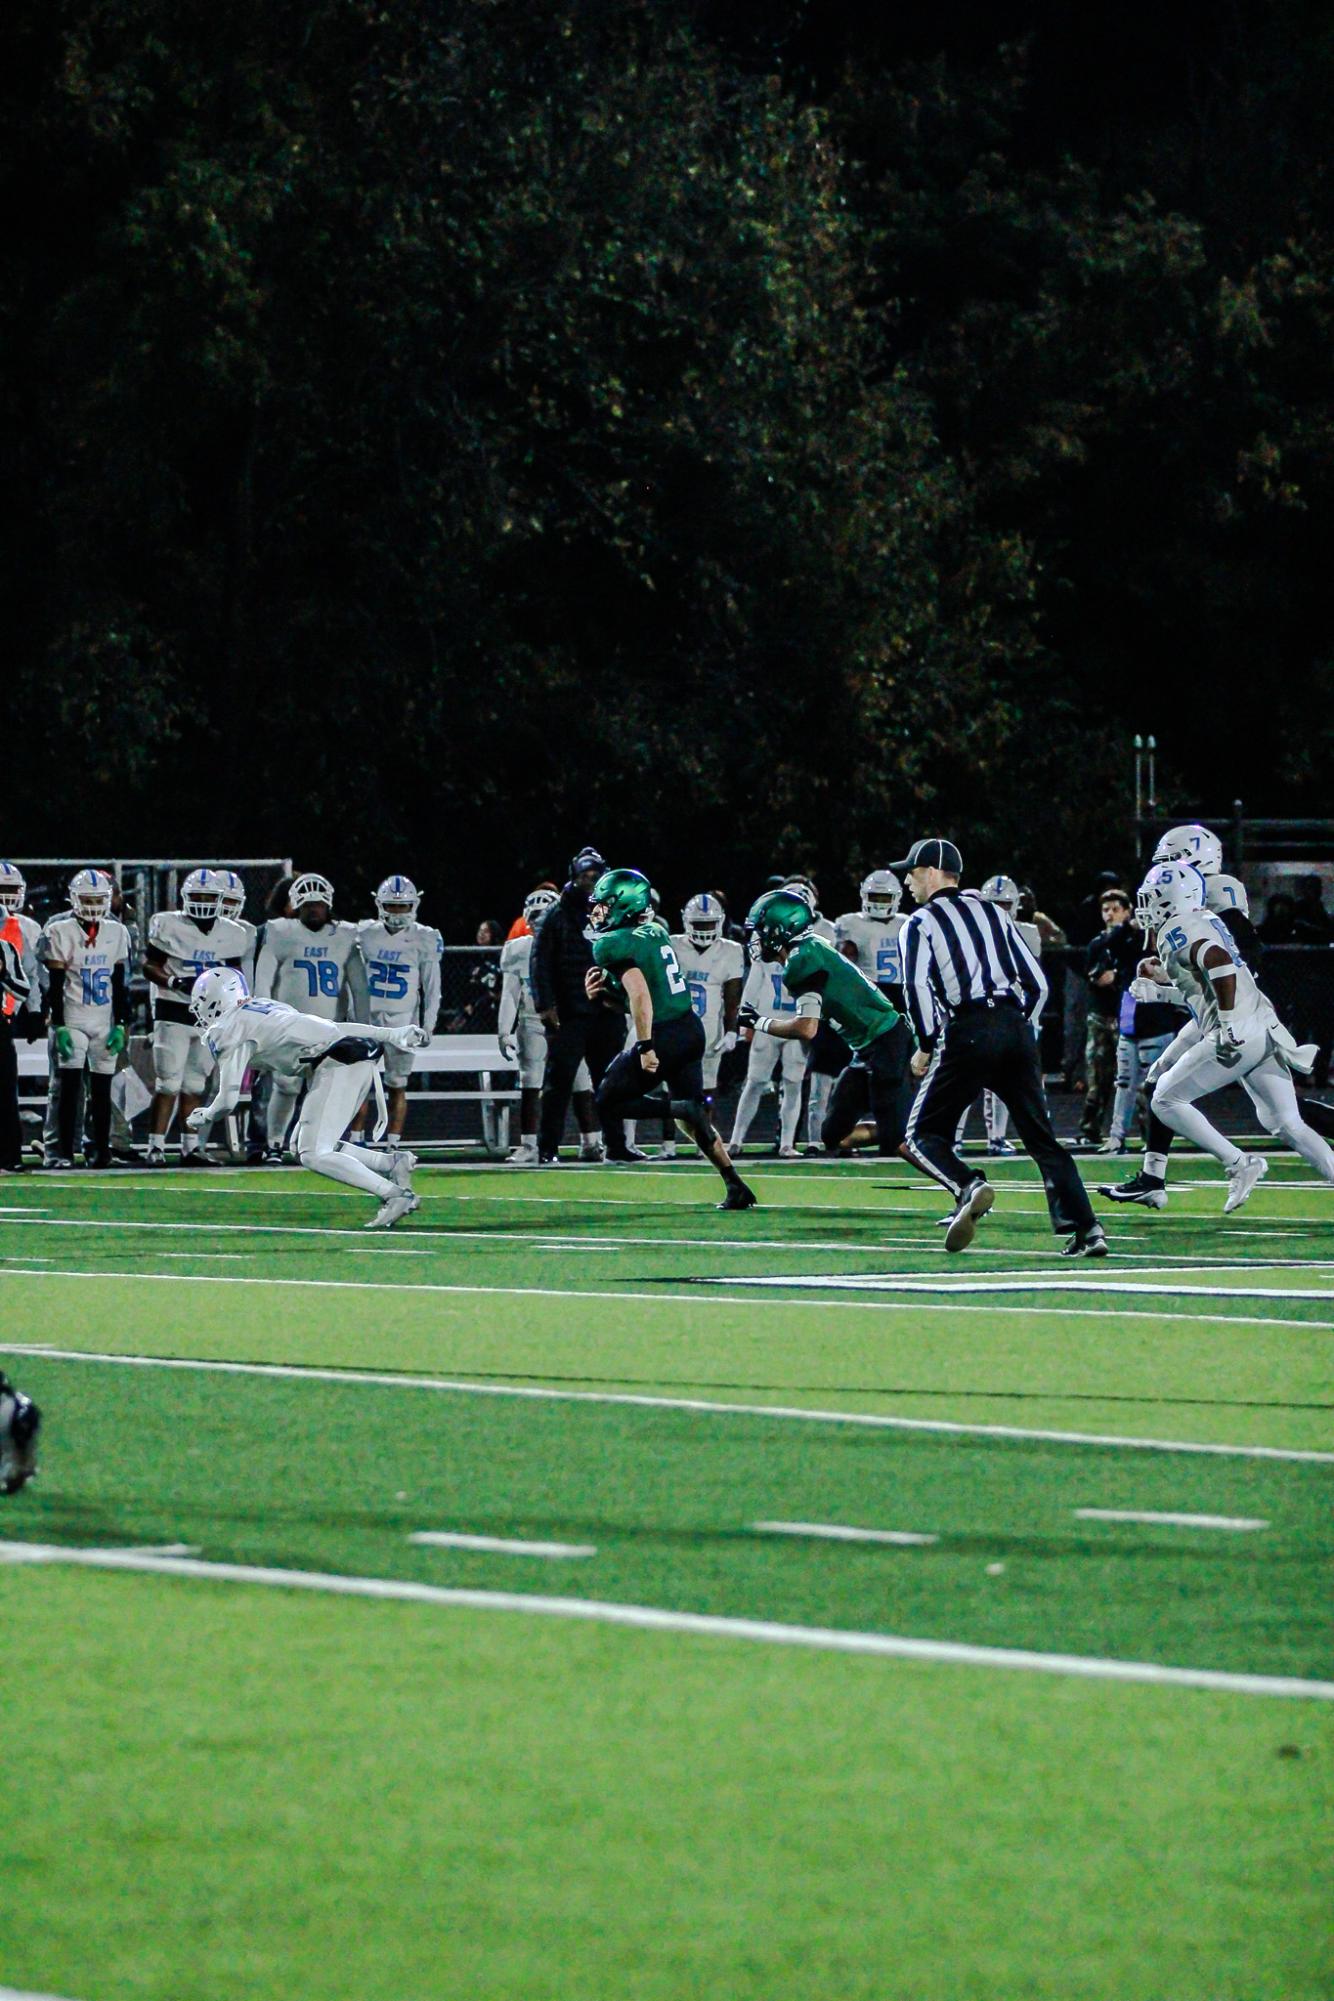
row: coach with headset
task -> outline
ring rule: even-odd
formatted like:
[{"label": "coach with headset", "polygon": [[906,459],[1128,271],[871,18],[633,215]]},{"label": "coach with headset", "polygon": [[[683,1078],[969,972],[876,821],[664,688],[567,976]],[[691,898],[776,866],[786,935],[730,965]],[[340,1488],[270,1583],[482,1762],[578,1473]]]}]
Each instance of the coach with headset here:
[{"label": "coach with headset", "polygon": [[918,1048],[910,1067],[921,1082],[910,1113],[901,1154],[947,1189],[956,1200],[945,1238],[946,1250],[961,1251],[972,1241],[979,1220],[994,1205],[994,1192],[983,1173],[964,1164],[954,1149],[960,1115],[987,1088],[1008,1107],[1015,1126],[1041,1172],[1054,1231],[1070,1237],[1065,1256],[1103,1257],[1108,1247],[1074,1163],[1053,1132],[1044,1096],[1036,1031],[1047,992],[1047,980],[1006,911],[961,886],[962,858],[956,845],[940,838],[916,841],[908,857],[889,865],[904,879],[916,905],[900,937],[905,1000]]}]

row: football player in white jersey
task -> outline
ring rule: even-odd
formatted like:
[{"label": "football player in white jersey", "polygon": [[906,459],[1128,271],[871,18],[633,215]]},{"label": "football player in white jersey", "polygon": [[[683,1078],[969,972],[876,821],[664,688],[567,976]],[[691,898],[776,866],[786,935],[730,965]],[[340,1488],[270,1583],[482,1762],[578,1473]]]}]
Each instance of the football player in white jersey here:
[{"label": "football player in white jersey", "polygon": [[[361,920],[357,926],[357,949],[361,960],[366,1018],[378,1026],[417,1021],[426,1029],[428,1040],[434,1032],[440,1008],[443,941],[440,931],[417,920],[421,894],[407,876],[396,874],[385,879],[375,892],[376,918]],[[384,1058],[384,1077],[389,1109],[388,1140],[397,1142],[403,1131],[407,1107],[407,1086],[413,1067],[412,1051],[389,1047]]]},{"label": "football player in white jersey", "polygon": [[1268,1169],[1263,1154],[1247,1154],[1218,1132],[1200,1110],[1197,1101],[1232,1082],[1242,1084],[1268,1132],[1282,1138],[1326,1180],[1334,1185],[1334,1151],[1300,1116],[1292,1076],[1309,1074],[1317,1053],[1315,1045],[1298,1046],[1242,961],[1231,933],[1219,917],[1205,909],[1203,879],[1191,863],[1174,862],[1153,867],[1140,888],[1137,915],[1146,935],[1154,940],[1155,956],[1141,962],[1140,973],[1179,992],[1193,1016],[1150,1070],[1154,1113],[1169,1130],[1182,1134],[1222,1163],[1229,1183],[1224,1214],[1242,1205]]},{"label": "football player in white jersey", "polygon": [[[834,940],[838,949],[904,1013],[899,935],[906,920],[900,913],[902,886],[895,874],[887,869],[873,869],[860,884],[860,909],[844,913],[835,920]],[[840,1151],[849,1151],[875,1137],[875,1125],[861,1121],[838,1141]],[[907,1094],[909,1098],[914,1087],[909,1083]]]},{"label": "football player in white jersey", "polygon": [[[542,1088],[545,1077],[548,1045],[546,1031],[535,1007],[530,966],[536,935],[543,918],[561,900],[556,889],[541,885],[526,896],[522,913],[529,930],[505,941],[500,952],[501,993],[498,1008],[497,1033],[503,1060],[518,1072],[520,1092],[520,1141],[506,1157],[515,1166],[539,1165],[538,1131]],[[593,1098],[591,1077],[585,1062],[578,1064],[570,1099],[580,1134],[580,1160],[598,1162],[605,1156]]]},{"label": "football player in white jersey", "polygon": [[[756,1030],[750,1043],[747,1070],[726,1152],[734,1159],[744,1152],[745,1139],[775,1067],[781,1062],[779,1158],[798,1158],[796,1143],[806,1065],[805,1045],[801,1039],[776,1037]],[[757,939],[751,938],[751,960],[743,988],[741,1008],[753,1008],[759,1016],[796,1014],[797,1002],[784,987],[780,962],[760,959]]]},{"label": "football player in white jersey", "polygon": [[242,977],[231,968],[213,968],[198,976],[191,998],[192,1014],[218,1066],[215,1098],[189,1115],[197,1130],[235,1108],[247,1068],[264,1067],[275,1075],[296,1076],[308,1087],[294,1139],[299,1161],[311,1171],[378,1196],[381,1205],[366,1229],[388,1228],[421,1205],[410,1184],[416,1157],[404,1150],[352,1144],[343,1137],[368,1093],[376,1088],[382,1047],[410,1050],[427,1043],[426,1031],[413,1021],[392,1025],[346,1024],[300,1012],[281,1002],[249,997]]},{"label": "football player in white jersey", "polygon": [[145,1165],[160,1168],[166,1165],[165,1140],[179,1099],[181,1123],[181,1166],[202,1167],[207,1164],[199,1134],[187,1125],[188,1114],[199,1104],[208,1086],[211,1062],[190,1015],[190,998],[196,978],[211,965],[219,964],[241,969],[247,943],[245,930],[235,920],[220,916],[220,883],[209,869],[201,867],[189,872],[181,886],[180,909],[158,912],[151,918],[143,965],[152,1003],[154,1083]]},{"label": "football player in white jersey", "polygon": [[26,881],[18,867],[9,861],[0,861],[0,913],[8,913],[14,917],[23,936],[22,968],[29,985],[28,1011],[39,1015],[44,1007],[45,973],[39,961],[37,948],[42,932],[41,923],[24,909],[27,895]]},{"label": "football player in white jersey", "polygon": [[244,882],[236,871],[225,868],[213,871],[219,890],[219,915],[240,925],[247,938],[247,946],[241,962],[241,971],[248,984],[253,986],[254,966],[258,927],[244,917],[246,894]]},{"label": "football player in white jersey", "polygon": [[[814,1036],[806,1044],[807,1153],[823,1154],[822,1136],[825,1118],[836,1080],[852,1061],[852,1051],[830,1023],[822,1020]],[[799,897],[815,913],[812,931],[832,945],[837,945],[836,924],[820,912],[817,886],[811,878],[795,874],[786,879],[781,886]],[[789,1157],[780,1147],[780,1157]]]},{"label": "football player in white jersey", "polygon": [[725,936],[725,914],[715,895],[701,891],[688,901],[681,914],[681,931],[670,939],[690,995],[693,1010],[704,1026],[706,1040],[702,1068],[706,1104],[711,1104],[716,1091],[721,1057],[736,1046],[738,1015],[747,967],[742,944]]},{"label": "football player in white jersey", "polygon": [[[363,964],[357,949],[357,925],[333,917],[334,889],[328,879],[310,871],[294,878],[288,899],[292,917],[274,917],[267,923],[255,970],[255,998],[273,998],[316,1018],[332,1021],[361,1017],[366,1013]],[[268,1146],[265,1158],[271,1165],[282,1162],[285,1139],[304,1082],[300,1073],[274,1069],[266,1123]]]},{"label": "football player in white jersey", "polygon": [[111,914],[114,885],[105,873],[89,867],[78,872],[69,885],[70,909],[49,921],[39,940],[39,955],[47,971],[53,1060],[61,1073],[56,1154],[46,1161],[49,1167],[72,1167],[79,1124],[82,1073],[87,1072],[93,1143],[91,1165],[103,1167],[110,1163],[111,1086],[119,1055],[127,1045],[130,1014],[128,975],[132,947],[129,929]]}]

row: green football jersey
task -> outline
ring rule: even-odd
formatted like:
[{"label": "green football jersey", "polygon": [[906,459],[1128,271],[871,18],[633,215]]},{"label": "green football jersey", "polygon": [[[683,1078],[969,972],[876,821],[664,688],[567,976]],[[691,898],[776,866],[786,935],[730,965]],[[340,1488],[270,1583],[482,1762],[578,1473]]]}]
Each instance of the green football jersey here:
[{"label": "green football jersey", "polygon": [[871,983],[855,964],[817,934],[811,931],[801,936],[789,954],[783,969],[783,982],[794,998],[810,992],[820,995],[823,1015],[856,1053],[860,1052],[899,1023],[901,1016],[878,987]]},{"label": "green football jersey", "polygon": [[648,986],[655,1022],[672,1020],[692,1013],[690,994],[666,928],[651,918],[632,928],[623,927],[595,935],[593,942],[594,963],[607,974],[608,987],[628,1009],[621,973],[633,966],[641,972]]}]

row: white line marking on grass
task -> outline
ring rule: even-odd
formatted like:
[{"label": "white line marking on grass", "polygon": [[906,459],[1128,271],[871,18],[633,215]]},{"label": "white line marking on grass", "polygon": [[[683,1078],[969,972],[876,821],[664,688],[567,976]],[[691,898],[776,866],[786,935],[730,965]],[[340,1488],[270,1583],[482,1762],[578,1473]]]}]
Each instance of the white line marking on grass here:
[{"label": "white line marking on grass", "polygon": [[57,1996],[25,1990],[17,1990],[6,1987],[0,1987],[0,2001],[64,2001],[64,1997]]},{"label": "white line marking on grass", "polygon": [[0,1561],[18,1565],[61,1565],[323,1593],[339,1596],[541,1616],[638,1629],[879,1657],[1286,1698],[1333,1701],[1334,1682],[1163,1665],[1155,1663],[1060,1654],[668,1610],[641,1605],[571,1598],[438,1587],[405,1581],[18,1542],[0,1542]]},{"label": "white line marking on grass", "polygon": [[1257,1518],[1232,1518],[1220,1516],[1182,1513],[1088,1508],[1079,1508],[1074,1511],[1077,1518],[1085,1520],[1191,1527],[1238,1532],[1258,1531],[1269,1528],[1268,1520]]},{"label": "white line marking on grass", "polygon": [[201,1249],[197,1250],[172,1252],[168,1251],[159,1254],[164,1260],[207,1259],[211,1261],[228,1260],[238,1260],[243,1261],[263,1254],[258,1250],[247,1252],[219,1252]]},{"label": "white line marking on grass", "polygon": [[593,1545],[574,1545],[555,1542],[517,1540],[451,1532],[422,1531],[409,1534],[408,1542],[419,1545],[558,1560],[592,1558],[598,1553]]},{"label": "white line marking on grass", "polygon": [[1334,1299],[1334,1289],[1249,1286],[1199,1285],[1169,1278],[1160,1283],[1114,1278],[1104,1280],[1070,1279],[1039,1274],[960,1280],[887,1273],[883,1274],[796,1275],[686,1280],[691,1284],[723,1283],[745,1289],[879,1290],[913,1293],[958,1294],[1033,1292],[1091,1293],[1105,1295],[1195,1296],[1221,1298],[1266,1298],[1314,1302]]},{"label": "white line marking on grass", "polygon": [[754,1533],[865,1544],[913,1547],[935,1545],[939,1540],[938,1535],[896,1530],[880,1530],[839,1525],[773,1521],[756,1521],[750,1525]]},{"label": "white line marking on grass", "polygon": [[1132,1436],[1096,1434],[791,1406],[736,1403],[629,1392],[558,1389],[541,1385],[480,1383],[464,1380],[297,1365],[194,1358],[146,1356],[56,1349],[0,1340],[0,1351],[58,1361],[328,1383],[353,1387],[416,1389],[446,1394],[676,1411],[711,1416],[739,1416],[826,1423],[910,1432],[1329,1465],[1334,1465],[1334,1452],[1295,1448],[1149,1439]]}]

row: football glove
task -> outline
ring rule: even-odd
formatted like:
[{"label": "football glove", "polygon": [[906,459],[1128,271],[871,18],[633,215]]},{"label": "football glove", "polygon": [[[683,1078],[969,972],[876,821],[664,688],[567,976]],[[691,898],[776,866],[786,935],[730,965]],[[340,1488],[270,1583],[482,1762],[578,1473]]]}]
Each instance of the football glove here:
[{"label": "football glove", "polygon": [[72,1057],[74,1050],[74,1044],[72,1034],[66,1026],[60,1024],[55,1031],[55,1039],[57,1052],[62,1061],[67,1061]]},{"label": "football glove", "polygon": [[727,1030],[723,1036],[720,1048],[720,1054],[728,1054],[737,1047],[738,1039],[738,1034],[736,1030]]},{"label": "football glove", "polygon": [[760,1017],[759,1010],[749,1003],[743,1003],[738,1010],[738,1028],[753,1030]]},{"label": "football glove", "polygon": [[188,1130],[192,1132],[199,1132],[210,1124],[214,1115],[210,1107],[206,1106],[200,1106],[192,1110],[186,1117],[185,1124]]},{"label": "football glove", "polygon": [[516,1066],[517,1060],[517,1039],[513,1033],[506,1033],[498,1036],[498,1040],[501,1057],[506,1066],[512,1068]]},{"label": "football glove", "polygon": [[127,1029],[123,1023],[115,1023],[109,1033],[107,1039],[107,1049],[110,1054],[119,1055],[125,1048],[128,1040]]},{"label": "football glove", "polygon": [[1226,1068],[1233,1068],[1240,1062],[1244,1046],[1244,1038],[1238,1036],[1230,1024],[1223,1023],[1219,1026],[1215,1038],[1215,1055],[1220,1064]]},{"label": "football glove", "polygon": [[424,1047],[430,1042],[430,1037],[426,1030],[416,1023],[408,1023],[394,1029],[387,1039],[391,1045],[401,1050],[411,1050]]}]

